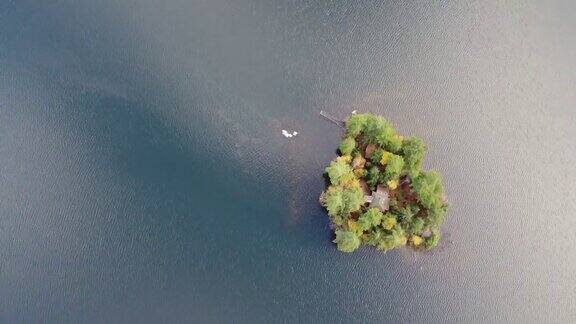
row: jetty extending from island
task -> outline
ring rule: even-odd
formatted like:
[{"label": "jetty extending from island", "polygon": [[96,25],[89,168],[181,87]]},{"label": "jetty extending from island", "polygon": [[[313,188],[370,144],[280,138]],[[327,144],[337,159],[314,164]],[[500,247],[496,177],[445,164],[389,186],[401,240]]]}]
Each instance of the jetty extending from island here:
[{"label": "jetty extending from island", "polygon": [[339,120],[336,118],[327,113],[322,110],[319,112],[320,116],[331,122],[344,129],[345,129],[345,123],[343,120]]}]

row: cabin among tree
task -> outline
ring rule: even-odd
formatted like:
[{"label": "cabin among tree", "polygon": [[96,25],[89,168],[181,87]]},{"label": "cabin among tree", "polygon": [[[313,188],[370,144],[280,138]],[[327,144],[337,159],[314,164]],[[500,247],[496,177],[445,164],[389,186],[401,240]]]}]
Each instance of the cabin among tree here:
[{"label": "cabin among tree", "polygon": [[372,192],[371,195],[365,195],[365,200],[369,205],[370,208],[376,208],[384,212],[388,211],[390,199],[388,190],[382,185],[377,186],[377,190]]},{"label": "cabin among tree", "polygon": [[[439,227],[442,223],[448,206],[439,174],[433,171],[423,171],[422,164],[426,148],[422,140],[417,137],[405,138],[396,132],[390,123],[382,117],[371,114],[353,114],[345,123],[346,134],[338,146],[339,156],[324,169],[329,179],[328,188],[320,195],[320,202],[327,210],[336,235],[335,241],[339,250],[345,252],[352,252],[363,244],[374,246],[379,250],[386,251],[408,244],[415,249],[436,247],[440,239]],[[341,122],[321,112],[323,117],[340,126]]]}]

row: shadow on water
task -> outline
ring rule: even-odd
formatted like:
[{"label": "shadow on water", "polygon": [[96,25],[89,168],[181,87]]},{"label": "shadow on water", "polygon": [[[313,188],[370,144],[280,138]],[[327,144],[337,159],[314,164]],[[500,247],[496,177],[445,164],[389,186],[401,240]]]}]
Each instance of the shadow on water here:
[{"label": "shadow on water", "polygon": [[[161,313],[178,309],[174,318],[186,317],[227,318],[238,316],[246,307],[267,308],[289,317],[284,307],[289,304],[296,308],[300,300],[293,292],[292,283],[304,284],[303,294],[323,298],[317,291],[345,295],[351,293],[333,278],[341,276],[354,280],[359,270],[371,276],[369,268],[375,261],[351,264],[347,260],[359,260],[379,255],[375,260],[386,258],[386,270],[391,277],[399,275],[403,269],[390,269],[390,265],[400,261],[396,252],[383,256],[372,250],[365,249],[354,255],[344,255],[334,249],[325,211],[318,205],[317,196],[324,186],[319,177],[305,176],[271,187],[264,186],[221,152],[214,152],[205,147],[190,146],[186,136],[153,113],[157,108],[149,104],[80,87],[68,85],[58,91],[75,94],[63,104],[53,106],[43,113],[45,120],[52,120],[52,127],[63,128],[68,137],[88,148],[88,164],[80,167],[94,169],[98,179],[94,186],[104,187],[102,195],[117,194],[126,195],[126,199],[117,197],[98,214],[66,216],[72,221],[61,230],[86,217],[93,217],[105,230],[87,228],[86,238],[95,239],[98,243],[84,242],[94,259],[72,263],[68,273],[82,272],[84,278],[108,278],[104,281],[87,280],[83,285],[84,293],[77,313],[71,318],[92,318],[98,309],[106,309],[109,313],[102,318],[139,318],[138,312],[145,314],[149,303],[155,304]],[[57,305],[70,298],[71,291],[65,288],[54,290]],[[320,312],[338,317],[346,315],[335,313],[328,303],[319,305]],[[304,214],[313,214],[299,217],[295,224],[287,226],[286,217]],[[43,314],[55,319],[60,319],[57,309]],[[334,262],[343,263],[341,268],[335,268]],[[126,301],[127,295],[138,296]],[[198,315],[199,308],[207,310]],[[156,90],[159,97],[164,93]]]},{"label": "shadow on water", "polygon": [[[94,218],[83,228],[83,249],[89,257],[68,260],[62,277],[46,278],[44,271],[35,272],[36,280],[47,282],[50,296],[43,300],[24,290],[14,290],[15,300],[30,300],[22,305],[14,304],[13,319],[87,320],[96,318],[133,320],[176,319],[188,318],[225,321],[259,319],[267,323],[281,318],[297,320],[322,318],[327,321],[356,320],[358,315],[375,314],[402,320],[408,295],[419,293],[421,287],[409,284],[416,278],[403,275],[403,253],[394,252],[384,255],[369,248],[350,255],[339,253],[330,242],[332,237],[325,212],[316,201],[324,185],[317,169],[306,164],[312,161],[297,154],[316,154],[316,139],[307,141],[308,149],[290,148],[290,172],[269,175],[267,169],[246,174],[245,167],[232,157],[219,135],[227,130],[208,131],[207,117],[196,112],[192,133],[184,132],[157,112],[167,109],[183,111],[205,105],[213,93],[202,94],[193,102],[182,102],[184,94],[170,88],[150,72],[136,68],[119,70],[134,61],[132,48],[126,53],[116,48],[131,34],[95,40],[97,46],[74,48],[84,41],[82,33],[62,36],[59,23],[53,21],[55,34],[60,36],[60,45],[80,51],[67,51],[49,43],[36,48],[47,65],[33,69],[43,83],[52,85],[44,112],[30,109],[39,119],[45,119],[51,128],[60,129],[87,153],[86,162],[79,167],[95,173],[97,180],[93,184],[99,191],[87,190],[86,194],[102,195],[86,198],[100,206],[99,210],[61,216],[69,221],[59,229],[63,236],[75,231],[76,224]],[[403,290],[398,299],[381,294],[384,289]],[[25,305],[44,303],[36,314],[26,310]],[[60,253],[64,246],[55,246],[54,260],[64,262]],[[27,51],[23,63],[30,66],[36,57]],[[110,25],[118,27],[121,15],[114,14]],[[104,23],[98,21],[93,29],[108,31]],[[66,154],[65,148],[56,148],[58,155]],[[75,289],[69,287],[70,278],[75,279]],[[118,83],[106,84],[110,79],[119,79]],[[73,74],[85,67],[87,73]],[[325,135],[319,131],[311,135],[318,137]],[[38,251],[48,253],[42,245]]]},{"label": "shadow on water", "polygon": [[[0,1],[0,259],[0,316],[8,322],[175,322],[190,318],[200,322],[391,322],[566,321],[574,318],[574,258],[569,255],[575,239],[565,229],[576,227],[573,183],[574,139],[574,76],[565,71],[574,71],[574,2],[533,2],[514,5],[484,1],[441,3],[326,2],[141,0],[76,2],[62,1]],[[403,250],[385,254],[367,248],[350,255],[337,252],[332,244],[326,214],[316,201],[324,186],[320,173],[333,157],[339,134],[316,118],[319,109],[346,116],[351,108],[386,114],[402,133],[422,136],[431,148],[425,163],[440,169],[453,205],[446,224],[456,244],[426,255]],[[280,136],[280,129],[297,126],[300,135],[291,142]]]}]

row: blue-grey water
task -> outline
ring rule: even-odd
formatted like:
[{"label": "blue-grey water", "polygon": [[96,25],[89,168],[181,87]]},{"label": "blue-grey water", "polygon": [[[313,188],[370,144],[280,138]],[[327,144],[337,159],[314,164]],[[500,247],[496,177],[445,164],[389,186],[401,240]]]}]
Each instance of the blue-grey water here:
[{"label": "blue-grey water", "polygon": [[[162,323],[185,322],[207,323],[462,322],[576,322],[576,40],[575,1],[443,1],[436,4],[370,1],[335,2],[319,1],[111,1],[4,1],[0,1],[0,323]],[[383,113],[402,133],[420,135],[429,145],[426,166],[441,171],[451,203],[441,246],[432,252],[395,251],[384,254],[368,248],[344,255],[335,249],[325,213],[316,202],[323,185],[322,169],[334,156],[341,130],[317,117],[321,109],[343,118],[353,109]],[[298,130],[297,138],[284,139],[280,129]]]}]

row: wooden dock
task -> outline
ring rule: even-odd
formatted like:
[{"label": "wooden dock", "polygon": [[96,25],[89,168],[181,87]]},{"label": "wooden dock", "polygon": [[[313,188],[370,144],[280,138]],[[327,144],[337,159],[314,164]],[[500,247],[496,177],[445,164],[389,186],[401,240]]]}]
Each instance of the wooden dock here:
[{"label": "wooden dock", "polygon": [[325,112],[321,110],[319,114],[320,114],[320,116],[333,123],[342,128],[345,128],[345,122],[336,118]]}]

